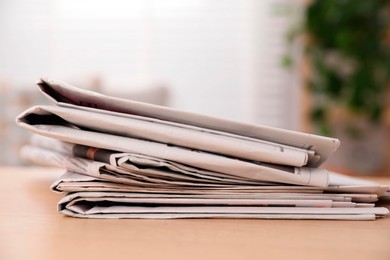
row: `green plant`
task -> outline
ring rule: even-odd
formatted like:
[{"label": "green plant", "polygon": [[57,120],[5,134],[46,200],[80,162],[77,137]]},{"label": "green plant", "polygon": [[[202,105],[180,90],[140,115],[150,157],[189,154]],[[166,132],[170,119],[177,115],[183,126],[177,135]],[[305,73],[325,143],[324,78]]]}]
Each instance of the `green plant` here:
[{"label": "green plant", "polygon": [[[289,35],[290,40],[298,35],[305,35],[305,54],[312,69],[311,75],[307,80],[307,84],[314,97],[313,107],[311,118],[323,134],[331,134],[331,129],[329,123],[332,107],[340,107],[346,110],[349,116],[363,118],[376,123],[381,121],[385,106],[385,95],[390,85],[390,19],[389,12],[390,0],[314,0],[305,8],[303,25],[299,30],[293,29]],[[291,64],[291,59],[287,56],[283,61],[285,65]]]}]

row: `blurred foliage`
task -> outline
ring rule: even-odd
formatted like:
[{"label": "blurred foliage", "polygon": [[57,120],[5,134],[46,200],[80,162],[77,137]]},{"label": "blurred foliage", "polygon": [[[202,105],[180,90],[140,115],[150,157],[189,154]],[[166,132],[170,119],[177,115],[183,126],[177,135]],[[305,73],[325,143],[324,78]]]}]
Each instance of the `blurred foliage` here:
[{"label": "blurred foliage", "polygon": [[[385,107],[385,93],[389,87],[390,79],[390,0],[314,0],[306,7],[303,25],[291,29],[287,36],[288,42],[300,35],[305,35],[305,53],[313,70],[307,84],[314,95],[315,102],[311,117],[323,134],[331,134],[329,123],[331,107],[337,106],[347,110],[349,115],[363,117],[372,122],[380,123]],[[282,62],[287,68],[292,62]],[[288,57],[283,57],[284,61],[290,61]]]}]

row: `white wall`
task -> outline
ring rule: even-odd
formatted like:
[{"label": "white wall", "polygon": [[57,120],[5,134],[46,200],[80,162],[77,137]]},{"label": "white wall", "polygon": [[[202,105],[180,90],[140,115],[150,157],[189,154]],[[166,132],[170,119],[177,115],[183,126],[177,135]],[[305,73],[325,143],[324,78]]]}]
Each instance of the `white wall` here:
[{"label": "white wall", "polygon": [[0,80],[10,82],[16,86],[31,86],[41,75],[71,81],[84,75],[100,74],[106,79],[106,83],[113,87],[125,86],[136,79],[159,80],[167,83],[172,89],[172,105],[179,108],[234,119],[254,122],[286,128],[296,128],[297,116],[295,107],[297,89],[290,75],[280,67],[279,62],[284,49],[283,35],[290,22],[286,18],[276,15],[272,10],[274,2],[282,3],[287,1],[263,0],[216,0],[212,1],[200,0],[185,1],[173,0],[160,1],[90,0],[81,1],[77,0],[0,0]]}]

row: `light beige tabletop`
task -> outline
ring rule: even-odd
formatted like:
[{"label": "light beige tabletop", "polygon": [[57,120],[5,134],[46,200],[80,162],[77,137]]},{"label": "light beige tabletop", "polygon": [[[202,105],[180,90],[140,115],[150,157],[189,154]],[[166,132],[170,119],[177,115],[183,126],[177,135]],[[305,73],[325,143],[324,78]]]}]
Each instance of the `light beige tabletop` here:
[{"label": "light beige tabletop", "polygon": [[[217,219],[153,220],[81,219],[62,216],[56,210],[56,205],[62,195],[51,192],[48,187],[64,170],[33,167],[35,168],[22,168],[2,167],[0,171],[0,259],[155,259],[390,259],[390,217],[373,221],[325,221]],[[381,178],[382,182],[390,183],[390,178]],[[385,206],[390,207],[389,201]]]}]

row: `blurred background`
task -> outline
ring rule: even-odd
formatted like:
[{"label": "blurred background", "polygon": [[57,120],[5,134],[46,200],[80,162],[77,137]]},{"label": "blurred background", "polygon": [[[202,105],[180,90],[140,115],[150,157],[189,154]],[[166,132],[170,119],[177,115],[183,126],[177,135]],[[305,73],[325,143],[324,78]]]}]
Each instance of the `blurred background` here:
[{"label": "blurred background", "polygon": [[150,0],[83,0],[0,0],[0,164],[19,165],[18,151],[28,138],[27,132],[14,126],[14,118],[27,107],[48,102],[39,95],[34,83],[41,77],[49,77],[108,94],[230,119],[337,137],[342,141],[341,148],[325,167],[353,174],[390,174],[389,130],[390,126],[389,100],[390,64],[390,1],[320,0],[316,1],[264,0],[168,0],[164,1]]}]

